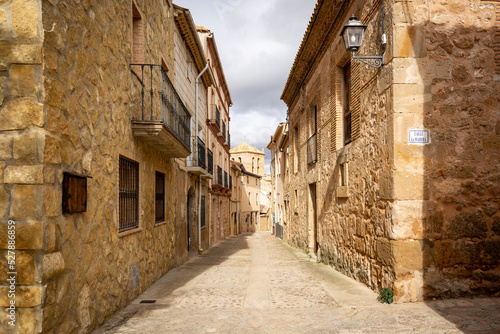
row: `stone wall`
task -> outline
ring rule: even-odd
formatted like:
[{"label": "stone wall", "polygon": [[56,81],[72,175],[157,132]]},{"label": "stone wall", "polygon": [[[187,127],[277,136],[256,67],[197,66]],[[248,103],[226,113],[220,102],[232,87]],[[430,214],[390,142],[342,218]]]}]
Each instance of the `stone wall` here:
[{"label": "stone wall", "polygon": [[[338,35],[331,36],[290,106],[290,172],[291,222],[286,235],[290,242],[308,251],[315,251],[338,270],[376,290],[385,287],[394,288],[396,301],[403,302],[435,298],[498,294],[499,222],[499,131],[498,66],[495,62],[495,26],[499,3],[484,1],[430,1],[426,6],[417,1],[393,1],[385,2],[385,31],[389,35],[384,67],[377,69],[351,62],[353,126],[353,142],[343,146],[342,101],[342,67],[349,58]],[[380,1],[355,1],[342,15],[353,13],[368,24],[360,54],[377,54],[380,31]],[[307,141],[311,135],[311,115],[315,105],[318,109],[317,162],[307,163]],[[409,141],[410,130],[429,130],[430,143],[414,145]],[[316,22],[325,22],[332,11],[319,12]],[[308,40],[320,44],[317,30]],[[316,203],[312,202],[316,185]]]},{"label": "stone wall", "polygon": [[[51,185],[55,179],[55,172],[44,167],[45,163],[54,159],[51,153],[54,142],[48,132],[43,129],[46,121],[44,110],[44,98],[46,94],[42,76],[43,68],[42,47],[43,39],[42,18],[40,14],[41,1],[25,1],[13,0],[0,2],[0,332],[19,333],[33,333],[40,330],[42,319],[42,300],[45,290],[42,281],[61,272],[65,266],[61,254],[55,249],[54,225],[42,217],[46,215],[54,215],[54,208],[51,202],[56,200],[57,191]],[[8,219],[15,221],[16,231],[16,269],[18,273],[15,299],[16,313],[15,328],[8,324],[9,319],[6,307],[10,305],[9,291],[7,262],[8,258]]]},{"label": "stone wall", "polygon": [[[175,160],[165,158],[153,148],[132,138],[130,118],[140,110],[140,86],[137,76],[130,71],[131,47],[131,2],[108,2],[99,5],[84,1],[14,1],[1,2],[0,15],[6,12],[7,21],[0,22],[2,37],[2,73],[7,72],[9,77],[2,77],[2,97],[0,129],[2,186],[0,190],[1,226],[5,227],[7,219],[15,219],[18,226],[19,271],[28,276],[20,278],[18,298],[20,333],[42,332],[51,333],[89,332],[118,309],[124,306],[175,265],[177,186],[179,174]],[[159,64],[163,59],[169,68],[173,68],[173,18],[171,2],[135,1],[143,17],[145,45],[144,62]],[[139,205],[140,229],[118,235],[118,163],[121,155],[139,162]],[[89,175],[87,211],[79,214],[63,215],[61,211],[61,184],[63,171]],[[166,174],[166,221],[155,224],[154,211],[155,170]],[[6,303],[1,292],[2,311]]]},{"label": "stone wall", "polygon": [[[442,298],[500,294],[500,289],[500,235],[498,227],[500,220],[500,171],[498,162],[500,155],[500,106],[498,94],[500,90],[500,67],[494,62],[499,53],[494,48],[499,42],[500,3],[477,0],[465,2],[457,0],[443,1],[434,0],[424,7],[415,2],[396,1],[393,9],[394,35],[401,42],[393,46],[394,134],[394,204],[392,210],[394,225],[394,257],[415,257],[415,264],[397,268],[398,281],[396,293],[414,298]],[[408,145],[408,129],[420,128],[429,130],[431,143],[425,146]],[[412,251],[399,254],[398,250],[401,243],[412,244]],[[412,183],[405,175],[411,171]]]},{"label": "stone wall", "polygon": [[[348,55],[338,37],[333,39],[290,110],[290,174],[291,220],[285,234],[291,243],[309,252],[317,252],[318,256],[341,272],[362,282],[373,289],[390,286],[394,277],[391,258],[387,254],[390,225],[389,209],[391,204],[379,195],[381,176],[391,166],[387,146],[389,133],[387,126],[389,107],[386,102],[390,97],[390,91],[380,86],[378,71],[363,68],[363,74],[358,71],[359,65],[352,61],[352,80],[361,88],[360,97],[359,135],[348,145],[343,144],[341,117],[342,113],[341,92],[342,69]],[[307,160],[307,142],[314,132],[311,127],[311,111],[317,107],[317,161],[309,164]],[[364,9],[358,1],[349,11],[366,16],[369,8]],[[340,180],[341,164],[345,170],[348,177],[343,185]],[[315,186],[316,204],[312,203]],[[366,32],[365,39],[370,40],[370,32]],[[371,20],[376,23],[378,17]]]}]

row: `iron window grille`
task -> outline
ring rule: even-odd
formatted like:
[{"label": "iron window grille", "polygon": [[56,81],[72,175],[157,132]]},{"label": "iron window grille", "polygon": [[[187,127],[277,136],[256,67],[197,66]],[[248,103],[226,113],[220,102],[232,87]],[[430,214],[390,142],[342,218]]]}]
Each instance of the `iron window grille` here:
[{"label": "iron window grille", "polygon": [[197,161],[197,166],[202,168],[205,169],[206,169],[205,149],[205,145],[203,141],[198,137],[197,138]]},{"label": "iron window grille", "polygon": [[217,184],[221,186],[223,185],[222,174],[222,168],[219,166],[217,166]]},{"label": "iron window grille", "polygon": [[230,174],[229,179],[229,188],[232,189],[232,184],[233,186],[232,181],[232,177]]},{"label": "iron window grille", "polygon": [[156,171],[155,176],[155,222],[160,222],[165,220],[165,174]]},{"label": "iron window grille", "polygon": [[224,172],[224,187],[227,188],[228,188],[228,174],[225,170]]},{"label": "iron window grille", "polygon": [[139,227],[138,211],[139,199],[139,164],[136,162],[124,157],[120,157],[119,164],[119,232],[123,232],[129,230]]},{"label": "iron window grille", "polygon": [[201,214],[200,212],[201,217],[201,221],[200,225],[202,229],[203,228],[206,226],[206,198],[203,194],[201,197]]},{"label": "iron window grille", "polygon": [[213,162],[213,154],[211,150],[209,149],[207,149],[207,159],[208,169],[207,167],[208,174],[214,175],[213,174],[214,167]]},{"label": "iron window grille", "polygon": [[222,121],[222,134],[225,140],[226,140],[226,125],[224,121]]}]

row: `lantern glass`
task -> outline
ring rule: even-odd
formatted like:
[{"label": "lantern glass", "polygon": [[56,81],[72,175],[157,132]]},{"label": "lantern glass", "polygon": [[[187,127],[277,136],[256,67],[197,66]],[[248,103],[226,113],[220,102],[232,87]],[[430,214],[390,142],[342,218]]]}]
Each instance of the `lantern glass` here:
[{"label": "lantern glass", "polygon": [[349,27],[344,34],[344,39],[346,46],[346,50],[352,51],[356,52],[361,46],[364,32],[364,28],[362,27]]},{"label": "lantern glass", "polygon": [[362,24],[354,15],[349,20],[348,24],[343,27],[341,34],[343,38],[346,50],[353,52],[357,52],[361,46],[362,41],[364,32],[367,26]]}]

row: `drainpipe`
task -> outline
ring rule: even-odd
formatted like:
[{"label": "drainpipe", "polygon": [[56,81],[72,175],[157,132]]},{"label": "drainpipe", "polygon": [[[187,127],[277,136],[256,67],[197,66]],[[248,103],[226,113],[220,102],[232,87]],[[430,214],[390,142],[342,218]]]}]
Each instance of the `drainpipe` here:
[{"label": "drainpipe", "polygon": [[[209,64],[208,60],[205,67],[199,74],[196,78],[195,83],[195,131],[196,139],[195,137],[196,154],[198,149],[197,145],[198,129],[198,107],[199,83],[199,79],[208,68],[210,76],[215,85],[215,81],[211,70]],[[204,251],[201,247],[201,189],[201,176],[198,177],[199,185],[198,211],[198,248],[199,252]]]}]

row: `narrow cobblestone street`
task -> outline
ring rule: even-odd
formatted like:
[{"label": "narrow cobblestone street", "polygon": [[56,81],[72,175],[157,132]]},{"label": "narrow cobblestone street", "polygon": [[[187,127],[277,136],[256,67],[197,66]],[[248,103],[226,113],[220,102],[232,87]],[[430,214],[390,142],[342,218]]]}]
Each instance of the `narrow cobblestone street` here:
[{"label": "narrow cobblestone street", "polygon": [[[376,301],[376,294],[364,286],[340,274],[328,266],[318,263],[303,253],[291,248],[268,233],[255,233],[230,238],[168,273],[128,306],[93,333],[416,333],[500,333],[500,299],[465,299],[406,304],[381,304]],[[154,299],[155,303],[143,303]]]}]

